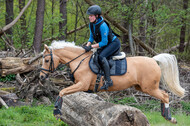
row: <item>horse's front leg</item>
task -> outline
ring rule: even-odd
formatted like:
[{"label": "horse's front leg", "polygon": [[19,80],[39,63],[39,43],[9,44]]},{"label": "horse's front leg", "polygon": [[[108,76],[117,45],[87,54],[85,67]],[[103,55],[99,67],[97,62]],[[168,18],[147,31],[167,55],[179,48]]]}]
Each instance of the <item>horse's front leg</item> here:
[{"label": "horse's front leg", "polygon": [[91,85],[86,82],[79,81],[79,82],[67,88],[62,89],[59,93],[59,95],[61,98],[64,94],[65,95],[77,92],[82,91],[86,91],[90,88],[88,87]]},{"label": "horse's front leg", "polygon": [[61,114],[62,115],[61,111],[63,99],[62,98],[63,95],[65,95],[81,91],[87,91],[89,89],[90,83],[84,81],[84,82],[81,81],[67,88],[63,89],[59,92],[59,95],[56,100],[55,104],[55,108],[53,113],[54,115],[57,119],[60,118]]}]

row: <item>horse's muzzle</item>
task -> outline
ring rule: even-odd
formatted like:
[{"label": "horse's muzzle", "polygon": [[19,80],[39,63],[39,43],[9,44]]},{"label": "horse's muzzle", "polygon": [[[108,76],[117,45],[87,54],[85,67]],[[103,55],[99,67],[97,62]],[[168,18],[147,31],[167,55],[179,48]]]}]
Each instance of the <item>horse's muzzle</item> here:
[{"label": "horse's muzzle", "polygon": [[46,75],[41,75],[40,78],[41,81],[44,81],[47,77],[48,79],[48,74],[44,74]]}]

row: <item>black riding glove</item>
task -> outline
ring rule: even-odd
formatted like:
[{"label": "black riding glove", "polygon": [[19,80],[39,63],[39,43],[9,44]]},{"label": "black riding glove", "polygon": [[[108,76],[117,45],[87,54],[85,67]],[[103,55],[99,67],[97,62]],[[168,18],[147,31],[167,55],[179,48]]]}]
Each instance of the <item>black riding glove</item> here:
[{"label": "black riding glove", "polygon": [[89,46],[83,46],[83,48],[84,48],[86,52],[88,52],[92,49],[91,45]]}]

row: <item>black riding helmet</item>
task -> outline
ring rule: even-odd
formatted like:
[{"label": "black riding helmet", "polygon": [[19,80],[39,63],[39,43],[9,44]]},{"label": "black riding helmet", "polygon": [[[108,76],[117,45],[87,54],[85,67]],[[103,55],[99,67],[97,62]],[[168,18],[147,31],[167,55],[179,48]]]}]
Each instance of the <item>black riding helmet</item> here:
[{"label": "black riding helmet", "polygon": [[89,7],[87,11],[87,14],[90,15],[101,15],[101,10],[100,6],[96,5],[93,5]]}]

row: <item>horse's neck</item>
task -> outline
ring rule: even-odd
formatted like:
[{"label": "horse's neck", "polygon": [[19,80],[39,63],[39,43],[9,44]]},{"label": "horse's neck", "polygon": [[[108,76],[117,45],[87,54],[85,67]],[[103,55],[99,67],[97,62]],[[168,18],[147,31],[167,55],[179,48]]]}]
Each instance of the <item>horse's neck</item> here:
[{"label": "horse's neck", "polygon": [[84,52],[85,51],[79,48],[66,47],[62,49],[58,49],[54,50],[55,55],[59,57],[60,58],[60,62],[65,63],[69,62],[70,61],[78,56]]}]

